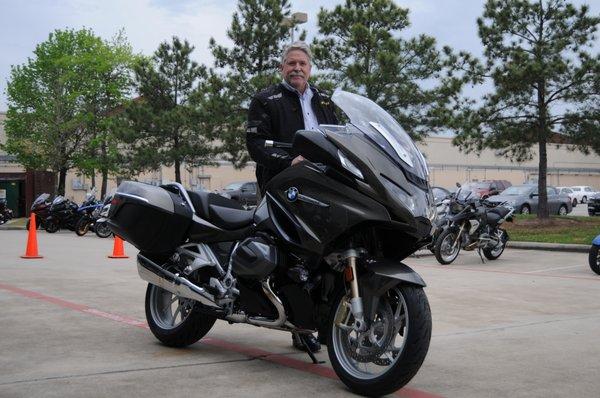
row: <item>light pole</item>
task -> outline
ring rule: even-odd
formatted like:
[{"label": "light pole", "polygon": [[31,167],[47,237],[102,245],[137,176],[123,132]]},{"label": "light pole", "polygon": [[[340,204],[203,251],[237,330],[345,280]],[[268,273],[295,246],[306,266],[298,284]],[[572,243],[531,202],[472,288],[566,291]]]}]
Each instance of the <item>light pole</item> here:
[{"label": "light pole", "polygon": [[280,23],[281,26],[288,27],[290,28],[291,42],[292,44],[294,41],[294,30],[296,26],[307,22],[308,18],[307,13],[301,12],[295,12],[289,17],[284,17]]}]

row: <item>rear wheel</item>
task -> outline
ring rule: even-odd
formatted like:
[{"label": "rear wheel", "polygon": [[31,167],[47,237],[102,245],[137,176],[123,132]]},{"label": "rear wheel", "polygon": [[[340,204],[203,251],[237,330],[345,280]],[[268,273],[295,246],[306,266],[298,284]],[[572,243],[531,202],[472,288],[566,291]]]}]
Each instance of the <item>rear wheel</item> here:
[{"label": "rear wheel", "polygon": [[592,246],[589,252],[589,263],[590,267],[595,273],[600,275],[600,246],[596,245],[592,245]]},{"label": "rear wheel", "polygon": [[559,215],[564,216],[568,214],[567,207],[566,205],[561,205],[559,208],[558,213]]},{"label": "rear wheel", "polygon": [[198,311],[198,303],[193,300],[177,296],[170,292],[152,284],[148,284],[145,301],[145,308],[147,321],[150,329],[156,338],[164,344],[171,347],[183,347],[188,346],[198,341],[208,333],[216,321],[215,317],[204,314]]},{"label": "rear wheel", "polygon": [[54,233],[58,231],[59,230],[59,226],[58,223],[53,220],[49,221],[47,221],[45,227],[46,232],[50,233]]},{"label": "rear wheel", "polygon": [[422,288],[414,286],[398,286],[381,295],[375,315],[368,330],[364,332],[358,332],[353,328],[354,318],[350,310],[350,297],[342,291],[334,300],[329,318],[330,332],[328,336],[328,354],[334,370],[340,379],[355,393],[367,396],[380,396],[392,393],[407,384],[417,373],[428,351],[431,335],[431,313],[427,298]]},{"label": "rear wheel", "polygon": [[457,257],[460,251],[461,245],[460,239],[461,238],[457,239],[457,232],[452,229],[447,229],[440,234],[435,243],[434,249],[434,253],[437,260],[440,264],[446,265],[452,263]]},{"label": "rear wheel", "polygon": [[581,203],[585,204],[586,202],[587,204],[587,196],[583,196],[582,201],[581,199]]},{"label": "rear wheel", "polygon": [[492,248],[484,248],[482,251],[486,258],[490,260],[495,260],[499,258],[503,252],[506,247],[507,241],[505,234],[506,232],[499,230],[500,232],[500,237],[499,235],[500,242],[499,244]]}]

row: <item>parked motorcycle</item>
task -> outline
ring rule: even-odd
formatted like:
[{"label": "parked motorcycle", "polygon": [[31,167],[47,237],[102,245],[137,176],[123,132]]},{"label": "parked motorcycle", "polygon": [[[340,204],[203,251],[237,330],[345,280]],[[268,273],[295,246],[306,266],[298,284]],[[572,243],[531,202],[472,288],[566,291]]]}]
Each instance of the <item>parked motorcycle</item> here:
[{"label": "parked motorcycle", "polygon": [[589,253],[589,263],[591,270],[600,275],[600,234],[593,239],[591,247]]},{"label": "parked motorcycle", "polygon": [[65,228],[74,231],[78,222],[82,215],[77,211],[79,207],[77,204],[66,198],[60,195],[53,200],[48,213],[48,216],[45,221],[45,230],[49,233],[54,233],[61,229]]},{"label": "parked motorcycle", "polygon": [[0,225],[5,223],[11,219],[13,218],[13,213],[12,209],[8,208],[6,199],[2,198],[1,200],[0,198]]},{"label": "parked motorcycle", "polygon": [[428,184],[425,160],[411,139],[391,116],[373,102],[358,95],[337,91],[331,99],[348,116],[350,123],[344,126],[321,126],[321,131],[298,131],[291,146],[266,140],[265,145],[310,159],[284,170],[268,183],[265,196],[255,210],[245,210],[236,202],[213,193],[186,191],[178,182],[159,187],[135,182],[125,182],[120,185],[111,205],[108,222],[113,232],[138,248],[137,264],[140,277],[148,283],[145,300],[146,316],[150,331],[164,344],[175,347],[187,346],[201,339],[218,319],[296,333],[304,344],[311,358],[316,361],[302,337],[307,332],[319,331],[319,339],[327,345],[329,358],[336,374],[355,393],[372,396],[386,395],[402,387],[417,373],[428,351],[431,333],[431,315],[422,277],[400,261],[428,244],[434,215],[433,198]]},{"label": "parked motorcycle", "polygon": [[447,218],[448,222],[436,238],[434,246],[434,253],[438,262],[445,265],[450,264],[456,259],[461,249],[469,251],[476,249],[482,259],[481,252],[488,260],[494,260],[500,257],[504,250],[509,237],[507,232],[499,226],[505,221],[512,221],[513,208],[506,205],[493,205],[487,201],[474,197],[470,191],[463,197],[464,192],[460,190],[450,200]]},{"label": "parked motorcycle", "polygon": [[[31,207],[30,212],[35,213],[36,219],[36,229],[40,228],[45,229],[46,225],[46,220],[48,216],[51,205],[51,200],[49,202],[50,194],[46,193],[42,193],[33,202]],[[29,230],[30,223],[30,219],[28,219],[25,226],[26,230]]]},{"label": "parked motorcycle", "polygon": [[95,221],[94,228],[96,235],[101,238],[106,238],[113,234],[108,224],[107,219],[111,206],[111,202],[113,198],[113,194],[106,196],[99,214],[99,218]]},{"label": "parked motorcycle", "polygon": [[75,231],[78,236],[82,236],[86,234],[90,229],[94,229],[94,224],[96,220],[100,217],[100,213],[102,209],[103,204],[97,201],[95,196],[96,192],[95,186],[86,196],[85,200],[77,210],[80,216],[75,227]]}]

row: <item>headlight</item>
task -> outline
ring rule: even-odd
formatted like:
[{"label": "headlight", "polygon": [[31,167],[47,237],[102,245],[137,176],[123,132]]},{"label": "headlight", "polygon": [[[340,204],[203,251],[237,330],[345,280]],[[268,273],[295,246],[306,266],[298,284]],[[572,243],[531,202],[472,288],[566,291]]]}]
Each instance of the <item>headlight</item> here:
[{"label": "headlight", "polygon": [[338,156],[341,163],[344,168],[360,179],[363,180],[364,178],[361,172],[356,165],[354,165],[339,149],[338,152]]},{"label": "headlight", "polygon": [[385,178],[381,178],[386,188],[390,191],[392,195],[399,199],[404,205],[415,216],[427,217],[431,221],[435,219],[437,210],[431,192],[427,193],[427,197],[419,196],[418,198],[410,195],[398,186]]}]

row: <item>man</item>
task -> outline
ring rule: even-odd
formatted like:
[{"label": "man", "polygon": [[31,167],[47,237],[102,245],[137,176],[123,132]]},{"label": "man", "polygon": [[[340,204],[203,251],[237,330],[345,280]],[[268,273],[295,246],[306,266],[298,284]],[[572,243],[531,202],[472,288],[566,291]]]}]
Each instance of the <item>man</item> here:
[{"label": "man", "polygon": [[[271,86],[255,95],[251,102],[249,110],[246,136],[248,150],[251,157],[257,164],[256,169],[256,175],[261,195],[264,195],[268,183],[274,176],[288,167],[294,166],[305,159],[300,155],[293,157],[287,151],[276,148],[265,148],[264,144],[266,140],[291,143],[296,131],[304,129],[309,130],[317,130],[320,124],[338,124],[331,100],[316,88],[308,83],[311,71],[311,52],[307,44],[303,42],[294,42],[284,50],[280,68],[283,80],[281,83]],[[303,337],[311,352],[320,351],[320,345],[316,338],[310,334]],[[293,335],[293,346],[303,351],[304,347],[296,335]]]}]

